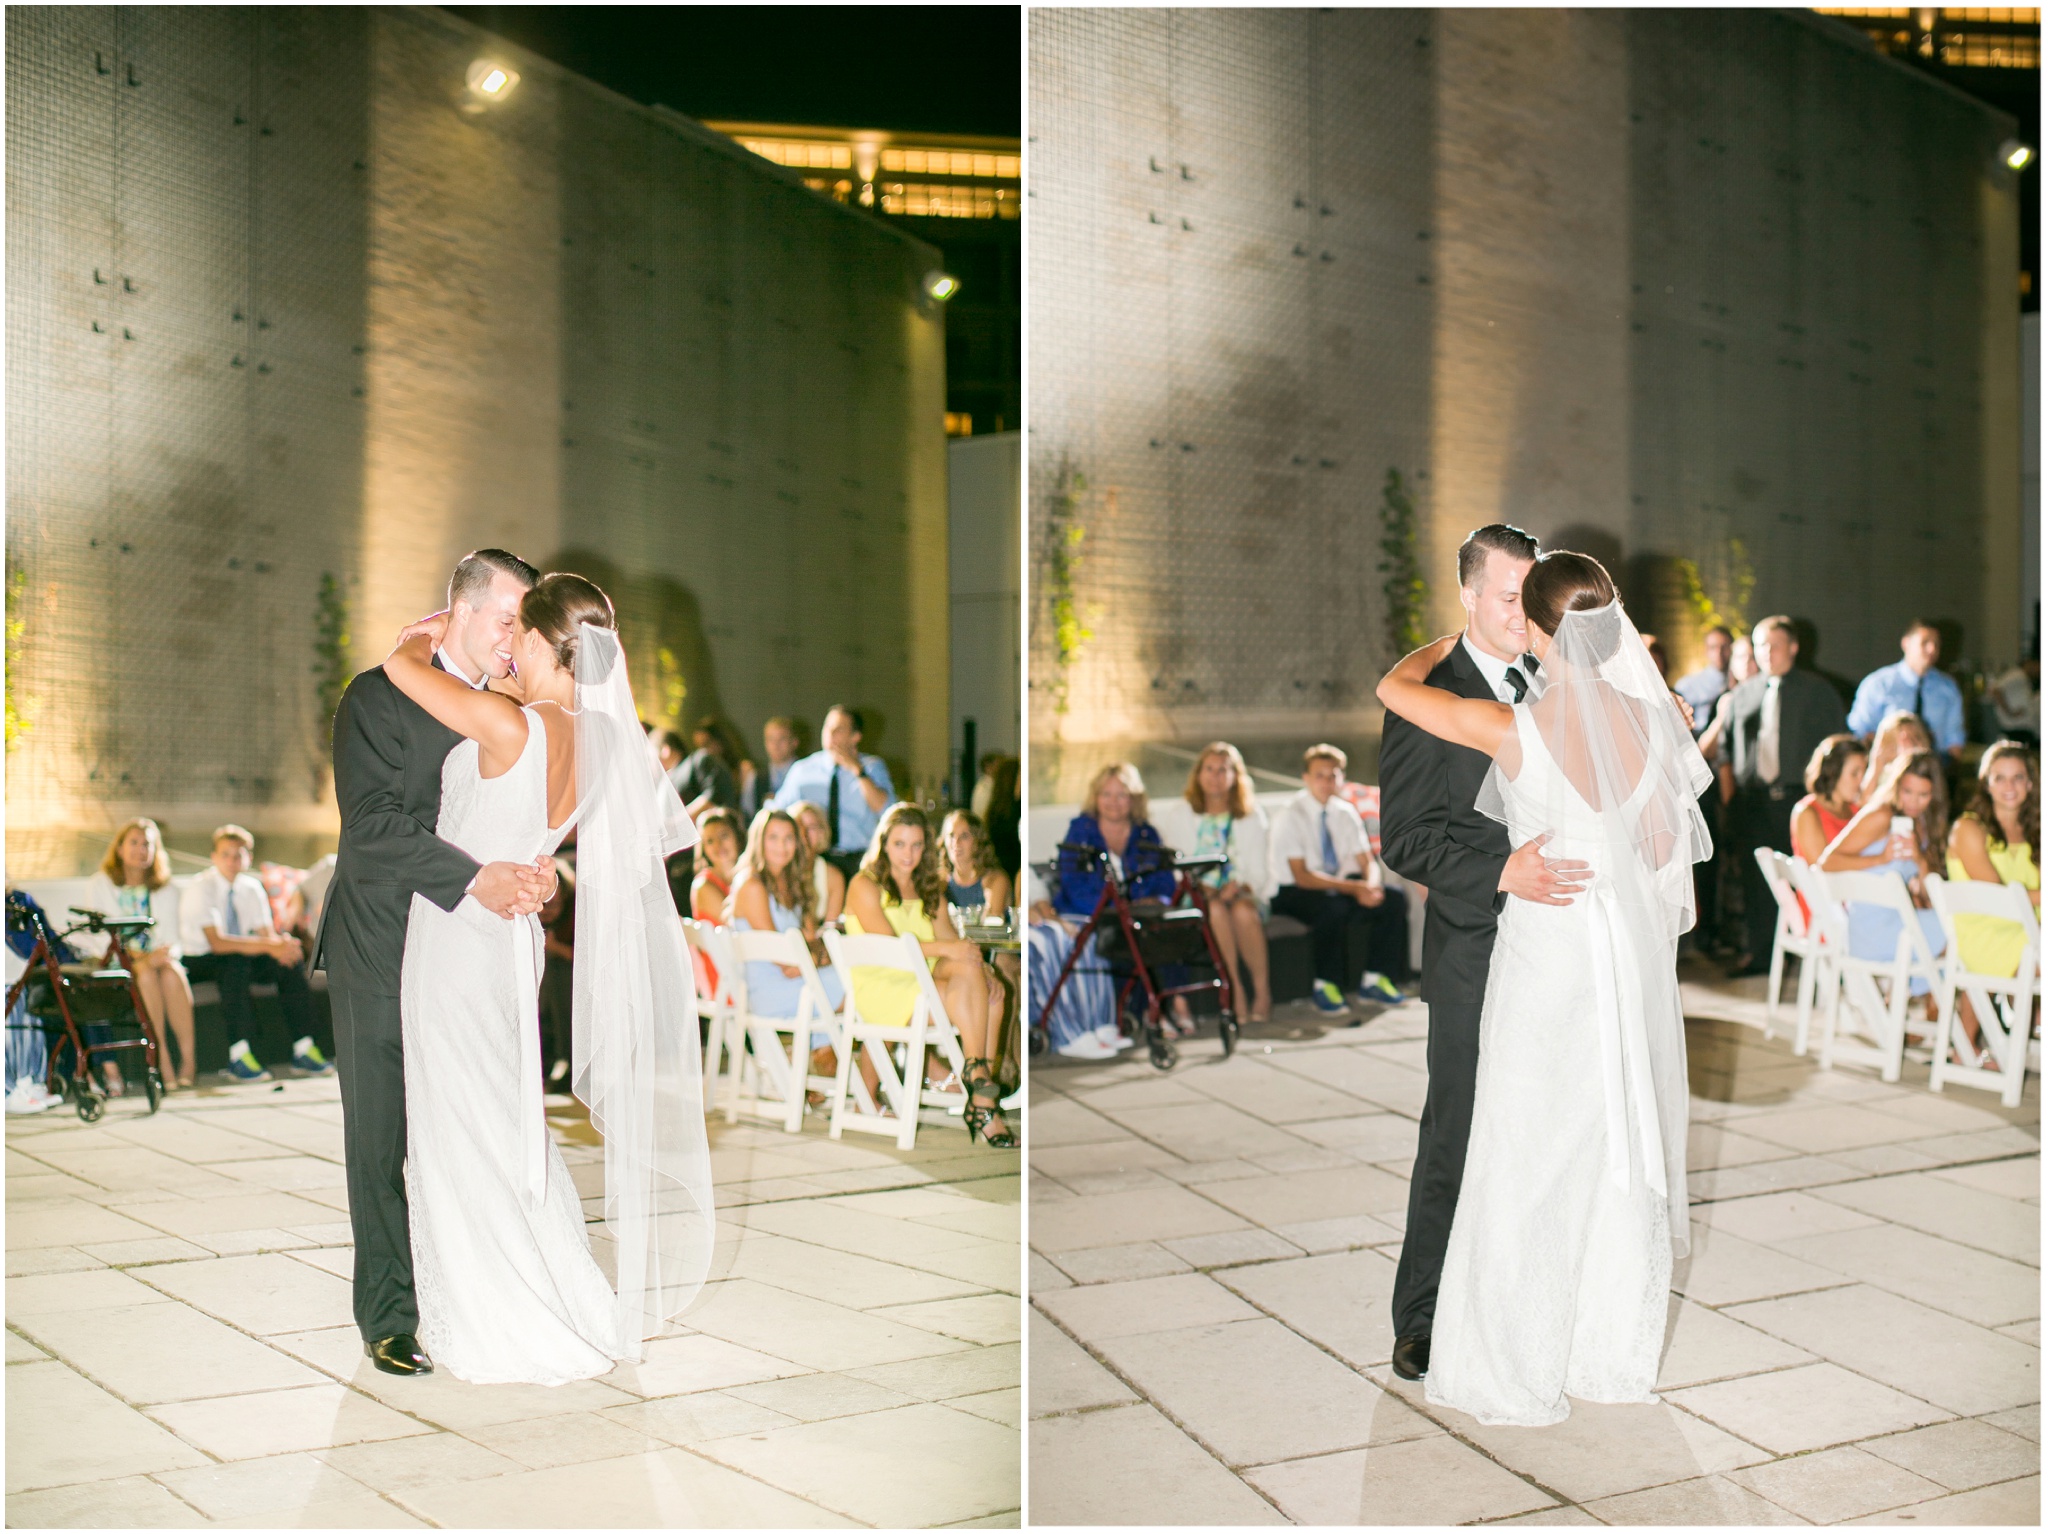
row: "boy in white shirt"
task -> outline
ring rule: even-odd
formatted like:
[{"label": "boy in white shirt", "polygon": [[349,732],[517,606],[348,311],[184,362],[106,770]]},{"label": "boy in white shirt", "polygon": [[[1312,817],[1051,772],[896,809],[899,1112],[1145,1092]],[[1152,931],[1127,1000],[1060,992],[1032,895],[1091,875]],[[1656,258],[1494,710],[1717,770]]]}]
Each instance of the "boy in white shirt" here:
[{"label": "boy in white shirt", "polygon": [[[1357,810],[1340,794],[1347,757],[1334,745],[1317,744],[1304,753],[1303,788],[1275,817],[1271,837],[1271,861],[1280,882],[1271,910],[1299,920],[1310,928],[1316,978],[1312,999],[1319,1011],[1332,1016],[1345,1012],[1347,930],[1354,921],[1372,925],[1374,951],[1406,954],[1405,903],[1387,900],[1383,874]],[[1385,974],[1366,969],[1355,996],[1358,1001],[1386,1006],[1405,999]],[[1383,944],[1378,928],[1388,928]]]},{"label": "boy in white shirt", "polygon": [[331,1068],[312,1040],[313,1011],[303,949],[297,938],[277,935],[268,898],[260,881],[248,873],[253,854],[253,836],[240,826],[226,825],[213,833],[212,867],[194,878],[180,901],[180,928],[185,970],[193,981],[211,980],[218,986],[231,1043],[227,1074],[239,1080],[259,1080],[271,1075],[249,1047],[258,1016],[249,989],[256,983],[275,983],[287,1023],[286,1033],[265,1042],[274,1059],[281,1058],[288,1036],[298,1035],[289,1050],[299,1074],[324,1074]]}]

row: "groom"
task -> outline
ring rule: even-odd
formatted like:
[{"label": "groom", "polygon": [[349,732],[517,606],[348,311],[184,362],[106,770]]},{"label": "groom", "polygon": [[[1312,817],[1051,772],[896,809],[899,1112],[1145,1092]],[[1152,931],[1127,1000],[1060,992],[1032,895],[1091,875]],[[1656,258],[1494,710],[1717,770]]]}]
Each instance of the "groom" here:
[{"label": "groom", "polygon": [[[1481,1012],[1499,914],[1508,895],[1548,905],[1569,905],[1588,864],[1545,859],[1542,837],[1511,851],[1505,827],[1474,807],[1493,759],[1482,753],[1440,740],[1390,712],[1385,717],[1380,760],[1382,851],[1385,862],[1404,878],[1427,889],[1421,997],[1429,1005],[1428,1084],[1410,1190],[1405,1237],[1393,1294],[1394,1373],[1410,1381],[1426,1374],[1438,1285],[1461,1182],[1473,1108]],[[1535,538],[1509,524],[1490,524],[1471,533],[1458,550],[1459,595],[1469,617],[1463,639],[1428,676],[1429,684],[1465,698],[1518,702],[1528,692],[1537,662],[1529,655],[1520,589],[1539,552]]]},{"label": "groom", "polygon": [[[482,865],[437,835],[443,761],[461,738],[400,693],[378,666],[355,677],[343,695],[332,728],[335,789],[342,820],[338,857],[313,963],[328,973],[343,1106],[346,1177],[354,1246],[354,1313],[368,1356],[384,1373],[430,1373],[433,1366],[419,1346],[405,1183],[406,1111],[399,982],[413,894],[451,912],[467,893],[503,919],[537,910],[553,885],[551,868],[500,862]],[[540,578],[531,565],[500,549],[470,553],[458,564],[448,587],[448,630],[434,664],[479,688],[511,672],[510,646],[522,597]]]}]

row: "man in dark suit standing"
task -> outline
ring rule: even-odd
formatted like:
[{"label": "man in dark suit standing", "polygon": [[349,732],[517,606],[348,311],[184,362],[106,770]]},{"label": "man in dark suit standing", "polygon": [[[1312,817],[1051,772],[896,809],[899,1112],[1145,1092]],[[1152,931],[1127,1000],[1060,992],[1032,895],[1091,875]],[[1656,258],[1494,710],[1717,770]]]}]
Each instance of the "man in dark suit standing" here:
[{"label": "man in dark suit standing", "polygon": [[1751,641],[1760,671],[1719,700],[1714,724],[1702,737],[1703,748],[1718,742],[1722,759],[1732,763],[1736,791],[1728,815],[1728,834],[1742,871],[1748,953],[1737,974],[1768,975],[1778,913],[1776,902],[1753,853],[1764,846],[1789,854],[1791,810],[1802,793],[1805,767],[1821,740],[1846,729],[1842,702],[1835,689],[1815,673],[1794,669],[1799,647],[1791,619],[1773,615],[1756,624]]},{"label": "man in dark suit standing", "polygon": [[[1411,1181],[1405,1238],[1393,1288],[1394,1372],[1410,1381],[1426,1374],[1439,1278],[1462,1178],[1475,1092],[1480,1019],[1499,913],[1509,895],[1550,905],[1570,904],[1588,865],[1544,858],[1542,837],[1511,850],[1504,825],[1479,813],[1475,803],[1493,758],[1433,737],[1393,713],[1385,715],[1380,762],[1382,856],[1402,877],[1427,889],[1421,997],[1429,1006],[1428,1087]],[[1428,682],[1462,697],[1517,703],[1529,690],[1537,663],[1528,651],[1520,588],[1538,553],[1535,539],[1516,527],[1494,523],[1470,534],[1457,553],[1460,596],[1469,618],[1463,639],[1431,673]]]},{"label": "man in dark suit standing", "polygon": [[[328,972],[343,1107],[346,1172],[354,1247],[354,1313],[369,1357],[385,1373],[431,1373],[431,1363],[419,1346],[404,1175],[406,1144],[405,1089],[400,1012],[400,980],[411,901],[415,892],[451,912],[467,894],[502,918],[537,910],[552,886],[552,869],[503,862],[483,865],[436,836],[444,759],[461,738],[396,690],[379,666],[354,677],[338,706],[333,733],[335,790],[343,826],[314,961]],[[481,550],[461,560],[449,585],[449,630],[434,663],[478,687],[507,675],[520,600],[539,578],[532,566],[501,550]]]}]

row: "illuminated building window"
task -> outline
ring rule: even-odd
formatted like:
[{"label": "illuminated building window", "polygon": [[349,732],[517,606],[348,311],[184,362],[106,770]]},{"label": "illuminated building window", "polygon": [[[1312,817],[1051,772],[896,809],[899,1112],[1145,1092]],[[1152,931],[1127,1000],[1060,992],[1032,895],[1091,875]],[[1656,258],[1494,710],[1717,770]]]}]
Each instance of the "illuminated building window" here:
[{"label": "illuminated building window", "polygon": [[944,418],[946,435],[950,437],[964,437],[973,435],[973,419],[971,413],[957,412],[946,412]]},{"label": "illuminated building window", "polygon": [[799,172],[839,172],[851,174],[803,176],[806,187],[844,203],[873,207],[891,216],[1017,220],[1021,214],[1021,158],[1015,140],[922,140],[916,135],[712,122],[757,155]]},{"label": "illuminated building window", "polygon": [[1816,8],[1817,13],[1837,17],[1860,27],[1882,51],[1899,56],[1915,56],[1951,66],[2038,70],[2040,64],[2039,13],[2038,8]]}]

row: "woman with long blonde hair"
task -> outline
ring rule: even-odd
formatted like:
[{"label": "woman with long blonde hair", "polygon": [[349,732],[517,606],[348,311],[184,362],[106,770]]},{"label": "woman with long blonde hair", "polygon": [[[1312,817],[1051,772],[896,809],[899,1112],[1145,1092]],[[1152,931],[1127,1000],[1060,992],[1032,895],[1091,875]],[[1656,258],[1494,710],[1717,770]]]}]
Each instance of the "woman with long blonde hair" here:
[{"label": "woman with long blonde hair", "polygon": [[1181,797],[1160,805],[1154,819],[1163,840],[1177,852],[1189,858],[1221,857],[1222,866],[1200,876],[1208,889],[1209,924],[1233,987],[1238,984],[1240,956],[1251,980],[1251,1000],[1243,1015],[1252,1024],[1269,1021],[1272,1005],[1265,924],[1278,881],[1268,859],[1269,819],[1254,799],[1249,771],[1239,750],[1229,742],[1217,741],[1205,746],[1191,769]]},{"label": "woman with long blonde hair", "polygon": [[[180,958],[175,932],[162,925],[139,934],[127,945],[137,986],[141,992],[156,1041],[165,1088],[193,1088],[196,1071],[193,995]],[[170,883],[171,871],[159,826],[151,819],[139,817],[125,823],[116,832],[88,886],[81,905],[114,919],[160,919],[155,895]],[[166,1018],[179,1047],[175,1076],[165,1034]]]},{"label": "woman with long blonde hair", "polygon": [[[2007,739],[1988,748],[1980,762],[1972,802],[1954,824],[1949,838],[1946,872],[1948,880],[2012,884],[2024,889],[2038,912],[2040,897],[2040,790],[2037,758],[2025,745]],[[2025,946],[2025,931],[2018,922],[1962,912],[1954,918],[1959,956],[1965,968],[1976,974],[2007,976],[2016,974]],[[1960,1014],[1971,1052],[1985,1068],[2000,1069],[1998,1058],[1983,1049],[1979,1024],[1967,994],[1959,997]]]},{"label": "woman with long blonde hair", "polygon": [[[843,994],[840,978],[831,966],[821,943],[821,906],[812,874],[813,856],[802,831],[788,811],[770,808],[755,815],[725,909],[725,919],[735,930],[802,932],[832,1008],[839,1007]],[[796,1017],[802,993],[802,972],[797,966],[750,959],[746,967],[748,1009],[758,1015],[777,1018]],[[829,1019],[813,1032],[814,1074],[829,1074],[837,1065],[832,1055]]]}]

